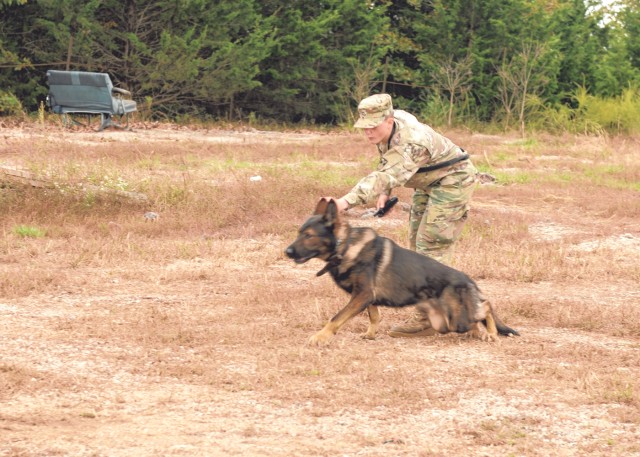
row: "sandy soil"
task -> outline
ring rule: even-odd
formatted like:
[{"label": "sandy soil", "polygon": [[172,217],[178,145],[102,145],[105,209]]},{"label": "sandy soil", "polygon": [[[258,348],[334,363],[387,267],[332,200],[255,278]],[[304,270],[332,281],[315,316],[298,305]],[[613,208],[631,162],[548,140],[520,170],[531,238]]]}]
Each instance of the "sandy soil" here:
[{"label": "sandy soil", "polygon": [[[289,241],[275,235],[256,240],[221,240],[220,249],[226,253],[252,242],[253,249],[245,257],[176,259],[164,265],[130,261],[117,268],[59,266],[68,279],[59,292],[8,299],[0,297],[0,456],[9,456],[403,456],[473,455],[478,456],[640,456],[640,406],[638,402],[640,335],[618,336],[517,317],[509,322],[522,332],[520,338],[503,338],[499,344],[487,344],[451,335],[430,338],[392,339],[384,331],[410,314],[405,310],[383,310],[382,334],[372,342],[358,338],[366,324],[363,316],[347,326],[326,349],[308,348],[304,342],[346,299],[326,277],[316,278],[319,262],[295,266],[281,255]],[[484,291],[504,304],[548,303],[548,307],[591,310],[640,302],[640,288],[630,281],[592,279],[565,283],[521,283],[478,280]],[[624,259],[640,260],[640,230],[636,221],[627,221],[604,238],[597,235],[598,220],[549,219],[548,213],[529,228],[533,236],[549,239],[583,235],[573,248],[578,255],[605,248]],[[184,139],[215,142],[309,141],[317,134],[246,131],[198,132],[147,128],[135,132],[65,133],[51,140],[79,141],[86,145],[114,141],[180,141]],[[405,224],[405,216],[398,210],[382,221],[364,220],[352,213],[353,224],[376,224],[380,231]],[[23,138],[51,134],[27,129],[0,130],[6,148]],[[17,272],[29,265],[16,265],[6,253],[0,260],[0,268]],[[32,258],[48,270],[57,260],[41,254]],[[539,207],[510,209],[535,214]],[[480,210],[492,202],[475,201]],[[261,296],[268,297],[269,306],[260,305]]]}]

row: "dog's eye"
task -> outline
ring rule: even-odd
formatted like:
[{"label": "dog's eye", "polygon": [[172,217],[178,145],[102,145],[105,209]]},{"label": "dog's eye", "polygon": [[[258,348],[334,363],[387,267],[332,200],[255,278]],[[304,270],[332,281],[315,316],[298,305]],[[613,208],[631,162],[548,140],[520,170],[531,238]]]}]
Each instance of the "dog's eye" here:
[{"label": "dog's eye", "polygon": [[304,233],[304,237],[305,239],[309,239],[313,237],[313,235],[309,233]]}]

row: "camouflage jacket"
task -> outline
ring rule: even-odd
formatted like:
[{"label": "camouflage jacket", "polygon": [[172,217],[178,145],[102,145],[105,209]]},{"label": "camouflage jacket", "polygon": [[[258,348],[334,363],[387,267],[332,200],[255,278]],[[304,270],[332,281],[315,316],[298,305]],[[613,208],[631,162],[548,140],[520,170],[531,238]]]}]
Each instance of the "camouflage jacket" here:
[{"label": "camouflage jacket", "polygon": [[359,181],[350,192],[344,196],[350,206],[368,203],[374,200],[382,193],[389,194],[392,188],[403,186],[416,189],[426,189],[432,184],[452,172],[452,166],[428,172],[416,173],[419,168],[444,162],[464,154],[462,150],[447,138],[436,132],[429,126],[421,123],[411,114],[401,110],[394,110],[395,128],[388,144],[378,144],[377,148],[380,155],[380,160],[377,169]]}]

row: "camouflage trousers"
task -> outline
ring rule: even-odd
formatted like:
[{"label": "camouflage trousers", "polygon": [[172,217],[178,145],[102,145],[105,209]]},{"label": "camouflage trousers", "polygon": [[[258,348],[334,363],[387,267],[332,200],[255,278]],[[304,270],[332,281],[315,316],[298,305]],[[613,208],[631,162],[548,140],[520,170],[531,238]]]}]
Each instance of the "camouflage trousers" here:
[{"label": "camouflage trousers", "polygon": [[453,172],[425,189],[415,189],[410,216],[409,234],[410,248],[417,252],[428,256],[445,264],[451,265],[454,244],[461,234],[468,215],[470,201],[475,188],[477,171],[470,160],[455,167]]}]

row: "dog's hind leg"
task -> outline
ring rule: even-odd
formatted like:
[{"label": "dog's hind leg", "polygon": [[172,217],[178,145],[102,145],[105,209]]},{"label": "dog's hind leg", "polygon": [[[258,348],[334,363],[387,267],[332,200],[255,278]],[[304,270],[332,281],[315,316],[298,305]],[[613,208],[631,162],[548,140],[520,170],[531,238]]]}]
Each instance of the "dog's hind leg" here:
[{"label": "dog's hind leg", "polygon": [[353,296],[347,305],[340,311],[324,326],[322,330],[311,336],[308,342],[311,345],[323,345],[328,343],[328,342],[346,322],[364,310],[371,303],[373,298],[370,293],[362,292],[357,295]]},{"label": "dog's hind leg", "polygon": [[381,318],[380,312],[377,306],[373,305],[369,305],[367,309],[368,309],[369,319],[369,325],[367,331],[360,336],[365,339],[374,339],[380,324]]},{"label": "dog's hind leg", "polygon": [[416,307],[417,311],[419,312],[428,319],[430,326],[434,331],[443,334],[445,334],[451,331],[449,320],[443,309],[441,301],[443,299],[430,299],[419,303]]}]

